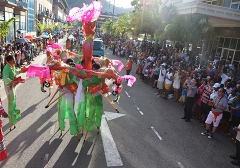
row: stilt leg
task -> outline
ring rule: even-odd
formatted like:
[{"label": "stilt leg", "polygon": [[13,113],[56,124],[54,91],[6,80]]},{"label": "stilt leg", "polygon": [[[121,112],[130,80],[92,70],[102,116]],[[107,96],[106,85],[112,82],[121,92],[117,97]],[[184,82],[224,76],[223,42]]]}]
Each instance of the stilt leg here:
[{"label": "stilt leg", "polygon": [[79,133],[78,135],[77,133],[78,141],[80,141],[80,137],[81,138]]},{"label": "stilt leg", "polygon": [[98,131],[98,135],[100,132],[100,127],[97,127]]},{"label": "stilt leg", "polygon": [[12,124],[10,124],[10,131],[12,131]]},{"label": "stilt leg", "polygon": [[86,132],[84,139],[84,143],[86,140],[88,132]]},{"label": "stilt leg", "polygon": [[82,126],[82,136],[84,133],[84,128]]}]

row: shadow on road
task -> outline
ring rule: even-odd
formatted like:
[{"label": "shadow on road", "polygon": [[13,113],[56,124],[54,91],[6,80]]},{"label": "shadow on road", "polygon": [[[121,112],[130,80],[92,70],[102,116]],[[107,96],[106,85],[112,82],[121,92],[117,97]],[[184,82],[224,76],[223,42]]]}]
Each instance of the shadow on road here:
[{"label": "shadow on road", "polygon": [[[36,107],[40,104],[49,97],[46,97],[39,102],[35,104],[34,104],[27,109],[23,112],[21,113],[21,117],[18,121],[18,122],[25,117],[30,114],[34,112],[35,109],[36,111]],[[4,133],[6,130],[9,130],[6,134],[5,132],[5,136],[11,132],[10,130],[9,129],[9,124],[7,124],[4,126],[3,127],[2,129]],[[17,122],[16,126],[18,124]]]},{"label": "shadow on road", "polygon": [[[63,140],[61,139],[54,139],[52,142],[48,141],[45,142],[32,158],[28,163],[27,162],[26,168],[33,168],[33,167],[37,168],[41,168],[46,166],[48,162],[56,151],[57,151],[58,147],[59,147]],[[37,163],[42,163],[42,165],[40,164]]]},{"label": "shadow on road", "polygon": [[[52,121],[50,121],[45,125],[45,122],[49,120],[56,112],[54,109],[56,109],[57,104],[53,106],[52,107],[48,112],[42,114],[40,118],[37,120],[25,130],[22,132],[14,139],[7,145],[7,150],[9,158],[14,155],[18,154],[20,159],[24,153],[25,149],[31,148],[33,143],[47,130],[53,125],[56,123]],[[0,167],[4,167],[5,163],[6,165],[8,161],[8,159],[2,162],[1,161]],[[35,109],[36,105],[36,104],[32,106],[27,110],[24,112],[26,112],[30,109]],[[12,131],[11,132],[10,134],[18,131],[18,128],[17,128]],[[43,128],[41,128],[43,125],[45,126]]]}]

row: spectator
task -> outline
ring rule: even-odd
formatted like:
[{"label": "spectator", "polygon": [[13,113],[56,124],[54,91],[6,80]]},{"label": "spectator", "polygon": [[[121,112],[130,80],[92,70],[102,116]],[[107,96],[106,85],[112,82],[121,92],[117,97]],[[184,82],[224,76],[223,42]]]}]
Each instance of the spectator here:
[{"label": "spectator", "polygon": [[173,78],[173,82],[174,94],[174,101],[177,101],[178,99],[178,95],[180,87],[181,77],[181,75],[180,70],[177,70]]},{"label": "spectator", "polygon": [[125,66],[126,74],[126,75],[130,75],[130,74],[132,67],[133,62],[132,57],[131,55],[130,55]]},{"label": "spectator", "polygon": [[183,119],[185,119],[185,122],[189,122],[191,118],[192,109],[194,102],[195,98],[194,100],[195,95],[197,92],[196,80],[194,79],[191,80],[191,84],[188,78],[185,82],[184,86],[188,89],[187,93],[186,104],[185,102],[184,113],[184,117],[180,118]]},{"label": "spectator", "polygon": [[166,74],[166,68],[165,70],[166,65],[167,64],[163,63],[160,69],[160,72],[157,85],[158,91],[158,92],[157,96],[160,97],[162,95],[162,91],[164,86],[164,82]]},{"label": "spectator", "polygon": [[[222,118],[223,112],[227,107],[227,100],[224,96],[225,92],[225,89],[221,88],[218,91],[217,95],[213,98],[213,100],[208,102],[211,107],[212,105],[212,109],[208,115],[208,116],[205,122],[206,124],[206,131],[201,133],[203,134],[201,135],[209,135],[208,137],[209,139],[213,138],[213,135],[217,129],[218,126]],[[210,124],[212,124],[213,122],[213,128],[211,132],[210,134]]]},{"label": "spectator", "polygon": [[167,74],[166,73],[165,84],[165,95],[164,99],[167,100],[168,99],[168,95],[171,85],[172,85],[173,77],[172,69],[170,68],[169,67]]}]

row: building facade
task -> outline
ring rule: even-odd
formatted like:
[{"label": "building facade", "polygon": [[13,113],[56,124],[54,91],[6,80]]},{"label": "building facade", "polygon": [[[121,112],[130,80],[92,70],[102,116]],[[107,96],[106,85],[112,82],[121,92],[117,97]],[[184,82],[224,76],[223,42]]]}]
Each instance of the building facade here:
[{"label": "building facade", "polygon": [[212,24],[218,37],[218,47],[213,49],[211,41],[204,41],[202,48],[202,55],[207,52],[214,57],[219,57],[224,60],[228,60],[237,67],[240,67],[240,0],[166,0],[163,5],[168,5],[172,3],[176,6],[179,14],[184,15],[191,15],[189,14],[198,15],[200,14],[208,16],[209,20]]},{"label": "building facade", "polygon": [[[12,18],[12,17],[16,17],[16,19],[13,24],[12,24],[8,35],[5,39],[5,43],[6,41],[7,43],[13,41],[17,36],[18,35],[17,30],[22,29],[22,30],[26,30],[27,24],[26,19],[27,21],[27,9],[28,11],[27,1],[23,0],[0,0],[0,10],[1,14],[0,17],[0,21],[6,21]],[[22,31],[23,33],[24,35],[26,31]]]},{"label": "building facade", "polygon": [[62,27],[67,23],[66,18],[68,14],[69,10],[68,3],[67,4],[66,0],[53,0],[53,4],[52,8],[53,12],[55,15],[56,16],[54,20],[56,24],[60,28]]}]

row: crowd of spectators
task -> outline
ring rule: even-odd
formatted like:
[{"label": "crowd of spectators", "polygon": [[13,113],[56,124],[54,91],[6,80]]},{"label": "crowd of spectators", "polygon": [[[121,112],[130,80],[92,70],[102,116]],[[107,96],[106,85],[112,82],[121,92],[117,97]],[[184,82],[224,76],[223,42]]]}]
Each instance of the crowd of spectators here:
[{"label": "crowd of spectators", "polygon": [[[182,118],[188,123],[193,117],[206,128],[206,131],[201,134],[208,135],[208,138],[212,138],[217,127],[221,129],[228,137],[234,141],[236,136],[236,133],[233,128],[238,126],[240,122],[240,68],[232,66],[228,60],[223,60],[216,56],[212,61],[210,55],[207,61],[205,57],[201,60],[198,56],[194,56],[190,51],[185,50],[182,48],[174,48],[170,46],[163,47],[151,42],[145,41],[123,40],[119,38],[106,38],[104,42],[111,48],[114,55],[131,59],[137,64],[137,68],[136,73],[142,81],[147,84],[146,87],[150,86],[158,90],[155,96],[164,98],[166,100],[177,102],[183,107],[184,115]],[[218,98],[222,93],[222,97]]]}]

